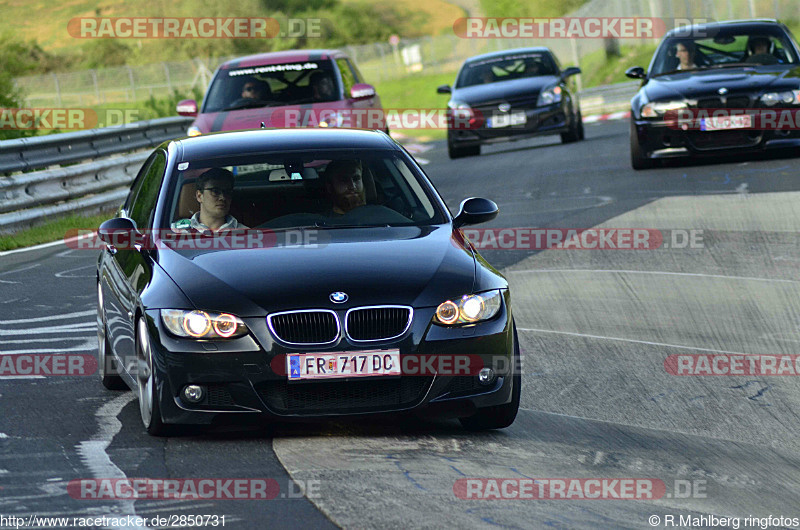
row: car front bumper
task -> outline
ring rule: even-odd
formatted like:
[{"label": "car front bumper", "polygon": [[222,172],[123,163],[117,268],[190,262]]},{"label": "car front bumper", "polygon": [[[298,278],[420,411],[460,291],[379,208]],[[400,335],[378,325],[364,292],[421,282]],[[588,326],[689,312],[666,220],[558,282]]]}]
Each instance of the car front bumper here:
[{"label": "car front bumper", "polygon": [[476,109],[480,114],[479,126],[473,128],[467,127],[452,127],[448,129],[448,142],[455,147],[465,147],[524,139],[538,136],[564,133],[569,130],[569,122],[564,108],[559,104],[529,109],[511,109],[508,113],[525,112],[526,120],[524,124],[492,128],[486,126],[487,118],[497,119],[500,112]]},{"label": "car front bumper", "polygon": [[[510,371],[520,369],[514,358],[513,328],[507,299],[500,312],[491,320],[466,328],[445,328],[431,324],[434,309],[416,309],[411,329],[398,341],[365,346],[348,343],[345,339],[334,347],[295,349],[284,348],[270,338],[264,318],[243,319],[252,332],[243,348],[224,351],[205,351],[198,343],[175,339],[167,334],[156,311],[149,311],[147,320],[153,349],[158,398],[163,421],[174,424],[210,424],[226,422],[236,416],[256,416],[256,422],[341,416],[411,412],[437,415],[468,416],[480,408],[508,403],[511,399],[513,379]],[[384,349],[399,349],[401,358],[406,355],[480,356],[484,366],[495,366],[498,377],[488,385],[481,384],[475,375],[429,374],[291,382],[275,366],[285,366],[282,359],[276,363],[276,358],[290,353],[331,352]],[[181,397],[183,388],[190,384],[201,385],[205,390],[205,399],[193,405]]]},{"label": "car front bumper", "polygon": [[634,130],[637,135],[640,148],[646,158],[662,159],[698,156],[714,156],[722,153],[739,152],[754,152],[800,146],[800,130],[785,130],[781,131],[769,130],[737,129],[717,131],[681,130],[660,120],[634,120]]}]

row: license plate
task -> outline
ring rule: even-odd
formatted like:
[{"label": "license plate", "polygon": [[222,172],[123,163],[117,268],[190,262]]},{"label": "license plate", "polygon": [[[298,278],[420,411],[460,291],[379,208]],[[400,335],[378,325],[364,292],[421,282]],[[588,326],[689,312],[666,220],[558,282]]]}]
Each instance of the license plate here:
[{"label": "license plate", "polygon": [[700,128],[705,131],[726,130],[746,128],[751,128],[751,115],[745,114],[744,115],[740,115],[717,117],[713,117],[701,119]]},{"label": "license plate", "polygon": [[487,128],[499,128],[525,124],[528,121],[525,112],[515,112],[511,113],[495,114],[494,116],[487,118],[486,124]]},{"label": "license plate", "polygon": [[400,352],[396,350],[380,350],[324,353],[289,354],[287,358],[288,377],[289,381],[317,379],[331,379],[349,377],[385,376],[394,375],[401,375]]}]

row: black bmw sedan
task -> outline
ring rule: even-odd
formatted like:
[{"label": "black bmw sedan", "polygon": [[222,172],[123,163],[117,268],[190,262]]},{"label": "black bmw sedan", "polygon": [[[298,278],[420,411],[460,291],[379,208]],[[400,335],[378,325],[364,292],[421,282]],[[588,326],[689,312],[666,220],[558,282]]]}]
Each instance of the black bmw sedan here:
[{"label": "black bmw sedan", "polygon": [[[800,133],[797,126],[780,127],[780,122],[765,111],[782,110],[790,118],[800,106],[800,49],[786,26],[774,20],[753,20],[710,23],[677,28],[667,33],[657,49],[647,71],[640,67],[632,67],[625,73],[629,78],[642,79],[642,86],[631,102],[630,149],[632,167],[637,170],[651,167],[655,161],[668,158],[724,154],[734,152],[760,151],[800,145]],[[691,118],[682,124],[674,119],[684,113]],[[774,119],[763,121],[760,116]]]},{"label": "black bmw sedan", "polygon": [[479,155],[481,145],[542,135],[560,134],[562,142],[567,143],[583,139],[584,135],[581,113],[573,76],[581,72],[576,66],[562,69],[557,59],[548,48],[536,47],[502,51],[473,57],[464,63],[458,73],[454,87],[443,85],[437,88],[438,93],[452,95],[448,105],[451,118],[448,122],[448,151],[450,158]]},{"label": "black bmw sedan", "polygon": [[138,392],[142,422],[151,435],[169,434],[179,424],[210,425],[249,415],[262,423],[301,418],[415,412],[459,418],[465,429],[505,428],[514,421],[520,401],[519,351],[507,281],[464,238],[459,227],[491,220],[499,211],[488,199],[467,198],[454,218],[414,159],[383,132],[359,130],[290,129],[216,133],[166,142],[156,149],[142,167],[118,216],[102,224],[98,234],[103,244],[97,270],[99,356],[102,382],[108,389],[132,389]]}]

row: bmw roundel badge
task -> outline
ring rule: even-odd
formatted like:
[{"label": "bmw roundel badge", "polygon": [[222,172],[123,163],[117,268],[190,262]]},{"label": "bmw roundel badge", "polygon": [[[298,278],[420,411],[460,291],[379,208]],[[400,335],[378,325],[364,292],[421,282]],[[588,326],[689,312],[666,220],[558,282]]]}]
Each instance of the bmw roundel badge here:
[{"label": "bmw roundel badge", "polygon": [[343,303],[347,301],[348,300],[348,296],[346,293],[339,291],[335,292],[334,292],[329,295],[329,299],[334,303]]}]

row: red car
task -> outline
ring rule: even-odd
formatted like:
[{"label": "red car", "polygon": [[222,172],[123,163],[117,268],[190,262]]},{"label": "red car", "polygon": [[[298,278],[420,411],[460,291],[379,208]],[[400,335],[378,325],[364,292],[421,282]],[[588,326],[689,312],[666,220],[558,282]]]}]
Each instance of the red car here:
[{"label": "red car", "polygon": [[354,63],[345,53],[337,50],[295,50],[252,55],[231,60],[221,65],[214,75],[199,111],[195,100],[182,100],[177,107],[178,114],[197,118],[188,130],[189,137],[212,132],[260,128],[265,127],[362,127],[386,129],[384,120],[365,120],[369,116],[383,116],[380,99],[373,86],[365,83],[363,77]]}]

